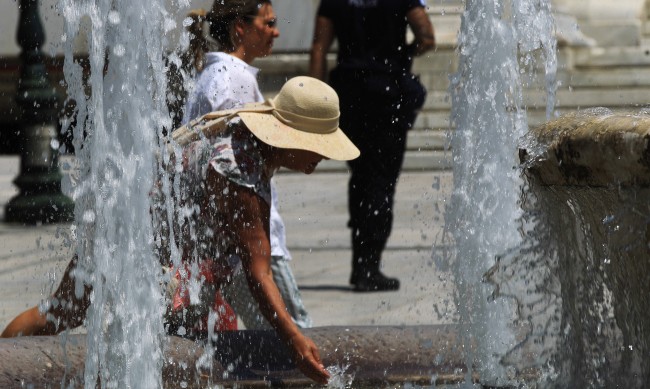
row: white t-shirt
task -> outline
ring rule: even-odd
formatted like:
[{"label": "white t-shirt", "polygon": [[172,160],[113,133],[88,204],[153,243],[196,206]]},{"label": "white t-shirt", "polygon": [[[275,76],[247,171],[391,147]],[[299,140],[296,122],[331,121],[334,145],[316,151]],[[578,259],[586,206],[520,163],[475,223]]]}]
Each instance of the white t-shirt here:
[{"label": "white t-shirt", "polygon": [[[259,88],[257,81],[258,69],[231,55],[221,52],[206,52],[204,69],[199,73],[193,89],[188,95],[185,107],[183,122],[186,123],[195,118],[210,112],[235,108],[251,102],[263,102],[264,98]],[[272,199],[270,215],[270,240],[272,256],[281,256],[287,259],[291,259],[290,253],[286,245],[286,234],[284,224],[277,210],[277,192],[273,180],[271,180],[271,187]]]}]

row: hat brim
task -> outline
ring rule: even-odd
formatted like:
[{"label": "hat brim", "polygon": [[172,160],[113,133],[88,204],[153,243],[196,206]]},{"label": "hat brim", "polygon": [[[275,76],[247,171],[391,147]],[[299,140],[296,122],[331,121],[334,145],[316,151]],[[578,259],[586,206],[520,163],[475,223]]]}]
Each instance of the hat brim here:
[{"label": "hat brim", "polygon": [[360,151],[349,139],[339,127],[331,133],[323,134],[315,133],[297,130],[283,123],[271,114],[260,112],[240,112],[238,115],[251,132],[259,139],[267,144],[278,148],[289,149],[298,149],[311,151],[333,160],[345,161],[355,159],[360,155]]}]

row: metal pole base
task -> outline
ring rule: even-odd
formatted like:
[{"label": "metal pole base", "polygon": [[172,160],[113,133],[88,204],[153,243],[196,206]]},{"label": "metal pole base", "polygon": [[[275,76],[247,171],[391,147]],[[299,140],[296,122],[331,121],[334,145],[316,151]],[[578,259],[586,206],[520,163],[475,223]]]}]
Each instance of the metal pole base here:
[{"label": "metal pole base", "polygon": [[58,157],[57,132],[56,128],[59,100],[56,90],[50,84],[40,48],[45,40],[44,30],[40,19],[38,0],[21,0],[19,5],[20,13],[19,26],[16,39],[21,47],[22,68],[15,99],[20,108],[21,120],[20,136],[21,170],[14,182],[20,190],[20,194],[9,201],[5,209],[5,221],[28,224],[66,222],[73,220],[74,206],[73,201],[61,193],[61,177],[57,161]]},{"label": "metal pole base", "polygon": [[68,197],[61,193],[39,193],[41,194],[23,195],[18,195],[10,200],[5,209],[5,221],[13,223],[32,224],[59,223],[62,222],[71,222],[74,218],[74,202]]},{"label": "metal pole base", "polygon": [[74,217],[74,202],[61,192],[61,182],[62,176],[58,164],[58,151],[51,147],[52,139],[56,139],[56,131],[53,126],[45,125],[32,125],[23,127],[23,148],[21,158],[21,170],[13,183],[21,190],[19,194],[10,200],[5,209],[5,221],[30,224],[66,222],[72,221]]}]

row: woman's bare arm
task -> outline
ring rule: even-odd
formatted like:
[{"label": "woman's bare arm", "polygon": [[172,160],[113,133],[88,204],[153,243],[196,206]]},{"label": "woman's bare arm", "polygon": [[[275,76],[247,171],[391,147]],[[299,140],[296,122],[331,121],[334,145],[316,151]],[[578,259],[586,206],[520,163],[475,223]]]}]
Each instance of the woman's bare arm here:
[{"label": "woman's bare arm", "polygon": [[[324,369],[316,346],[313,341],[302,334],[291,318],[273,278],[270,264],[271,254],[269,226],[270,208],[268,204],[250,189],[233,184],[211,169],[208,174],[208,189],[210,193],[214,193],[220,207],[230,210],[226,216],[228,226],[237,242],[242,263],[251,293],[259,305],[261,312],[273,327],[281,338],[290,348],[293,352],[295,361],[302,372],[310,378],[320,383],[326,383],[329,375]],[[219,195],[228,192],[227,196]]]},{"label": "woman's bare arm", "polygon": [[85,319],[90,300],[91,287],[85,285],[82,297],[77,297],[75,293],[75,280],[72,273],[77,265],[76,257],[71,260],[66,269],[62,279],[56,291],[50,301],[50,306],[46,312],[41,312],[37,307],[33,307],[23,312],[11,321],[0,336],[4,338],[20,336],[47,335],[55,335],[67,329],[72,329],[81,325]]}]

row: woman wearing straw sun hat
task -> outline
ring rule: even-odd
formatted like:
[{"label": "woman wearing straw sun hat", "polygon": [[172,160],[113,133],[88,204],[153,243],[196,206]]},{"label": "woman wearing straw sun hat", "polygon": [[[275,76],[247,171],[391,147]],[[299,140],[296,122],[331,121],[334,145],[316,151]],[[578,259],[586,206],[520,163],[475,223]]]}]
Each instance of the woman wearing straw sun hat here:
[{"label": "woman wearing straw sun hat", "polygon": [[[298,77],[288,80],[277,96],[263,103],[250,104],[238,109],[207,114],[173,133],[173,138],[180,147],[182,157],[176,162],[175,171],[181,171],[181,207],[186,210],[194,210],[180,227],[184,262],[188,269],[198,269],[194,274],[177,272],[178,285],[172,292],[172,304],[166,318],[170,329],[180,328],[184,331],[191,330],[195,324],[192,320],[203,317],[212,303],[214,291],[229,280],[234,273],[243,271],[252,294],[265,317],[293,352],[295,362],[304,374],[318,382],[326,383],[328,375],[321,364],[316,345],[302,334],[289,315],[271,274],[269,224],[271,199],[270,179],[281,166],[310,175],[322,159],[350,160],[358,157],[359,151],[338,127],[339,110],[338,97],[334,90],[321,81],[307,77]],[[198,304],[192,304],[186,285],[195,284],[204,280]]]},{"label": "woman wearing straw sun hat", "polygon": [[[310,174],[322,159],[350,160],[358,157],[359,151],[338,127],[339,107],[338,95],[330,87],[318,80],[307,77],[297,77],[287,81],[277,96],[264,103],[250,104],[238,109],[210,113],[175,131],[171,148],[178,157],[168,168],[180,175],[180,204],[179,239],[186,271],[176,271],[176,280],[167,287],[171,302],[165,317],[167,332],[189,336],[213,304],[216,289],[229,281],[234,273],[243,271],[251,291],[263,314],[291,351],[298,368],[308,377],[319,383],[326,383],[329,375],[322,365],[317,346],[300,331],[287,312],[270,270],[271,257],[269,224],[271,199],[270,180],[276,170],[283,167]],[[52,335],[83,324],[88,306],[91,290],[88,286],[81,297],[76,294],[73,273],[75,267],[73,259],[51,301],[68,301],[66,305],[50,304],[44,313],[36,307],[24,312],[11,322],[3,332],[2,337],[38,335]],[[188,292],[195,285],[200,285],[200,294],[191,299]]]}]

